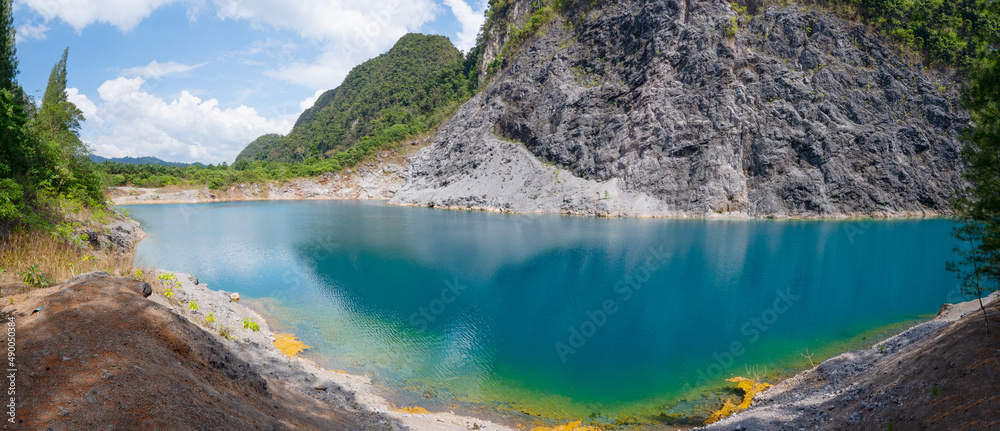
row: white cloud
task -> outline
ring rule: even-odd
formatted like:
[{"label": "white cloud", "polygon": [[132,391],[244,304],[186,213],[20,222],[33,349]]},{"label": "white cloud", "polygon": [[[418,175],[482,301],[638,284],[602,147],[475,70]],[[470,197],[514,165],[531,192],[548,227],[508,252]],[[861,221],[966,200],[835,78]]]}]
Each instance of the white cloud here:
[{"label": "white cloud", "polygon": [[101,101],[99,105],[80,107],[84,111],[92,109],[94,117],[102,120],[98,123],[86,123],[83,138],[97,154],[104,156],[142,156],[151,155],[170,161],[216,163],[223,161],[232,162],[237,154],[251,141],[266,133],[286,133],[291,129],[294,119],[286,117],[268,119],[261,116],[252,108],[244,106],[222,109],[216,99],[203,100],[184,90],[176,100],[166,101],[142,90],[144,79],[120,77],[103,83],[98,90]]},{"label": "white cloud", "polygon": [[313,106],[320,96],[328,90],[321,89],[315,91],[314,95],[301,101],[299,104],[300,109],[303,111]]},{"label": "white cloud", "polygon": [[202,63],[194,65],[187,65],[171,61],[164,63],[158,63],[155,59],[146,65],[124,69],[122,72],[124,76],[136,76],[146,78],[158,78],[169,75],[183,73],[206,65],[208,63]]},{"label": "white cloud", "polygon": [[86,123],[85,123],[99,128],[103,128],[105,124],[103,119],[97,114],[97,107],[87,96],[79,92],[78,88],[69,88],[66,90],[68,101],[74,104],[77,108],[81,110],[84,116]]},{"label": "white cloud", "polygon": [[[157,8],[172,3],[184,3],[191,21],[200,13],[214,10],[217,18],[248,21],[253,28],[292,31],[319,46],[322,53],[309,60],[288,61],[289,65],[270,71],[269,76],[313,89],[328,89],[339,85],[351,67],[384,51],[407,32],[415,31],[434,19],[440,7],[434,0],[304,0],[286,1],[264,0],[16,0],[21,4],[31,8],[44,19],[44,23],[58,19],[66,22],[78,31],[93,23],[109,23],[126,32],[130,31]],[[467,4],[459,0],[446,0],[461,23],[464,30],[459,33],[460,45],[465,49],[473,43],[482,20]],[[35,37],[44,37],[44,32],[34,31]]]},{"label": "white cloud", "polygon": [[462,0],[444,0],[444,3],[448,5],[451,9],[453,14],[462,26],[462,30],[458,34],[458,39],[456,46],[461,50],[466,52],[475,46],[477,36],[481,28],[485,21],[485,11],[487,7],[486,1],[480,1],[479,5],[479,9],[474,11],[470,5]]},{"label": "white cloud", "polygon": [[153,11],[161,6],[174,2],[176,0],[18,0],[18,3],[28,6],[44,18],[46,22],[56,19],[64,21],[78,31],[93,23],[108,23],[126,32],[130,31]]},{"label": "white cloud", "polygon": [[348,60],[334,52],[328,51],[319,56],[311,62],[295,62],[281,67],[275,70],[266,71],[267,76],[287,82],[318,90],[332,89],[340,84],[354,66],[364,60]]},{"label": "white cloud", "polygon": [[45,39],[46,37],[46,33],[50,28],[44,24],[26,24],[17,28],[16,33],[18,40]]},{"label": "white cloud", "polygon": [[302,37],[321,45],[321,54],[308,61],[298,61],[268,72],[270,77],[314,89],[329,89],[338,86],[353,66],[386,50],[407,32],[418,30],[422,25],[434,19],[439,7],[431,0],[299,0],[292,2],[276,2],[265,0],[213,0],[216,4],[218,16],[223,19],[247,20],[255,27],[295,31]]}]

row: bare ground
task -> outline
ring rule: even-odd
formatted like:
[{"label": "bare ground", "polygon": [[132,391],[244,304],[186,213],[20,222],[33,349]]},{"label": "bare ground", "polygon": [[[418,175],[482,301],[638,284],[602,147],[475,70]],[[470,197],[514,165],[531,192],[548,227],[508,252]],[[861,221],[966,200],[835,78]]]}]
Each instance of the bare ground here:
[{"label": "bare ground", "polygon": [[256,368],[234,355],[210,333],[140,294],[144,283],[92,273],[59,286],[5,298],[4,319],[13,318],[16,327],[16,409],[14,423],[4,420],[3,429],[336,429],[387,429],[391,422],[380,415],[344,407],[350,401],[343,399],[327,402],[300,394],[262,376]]}]

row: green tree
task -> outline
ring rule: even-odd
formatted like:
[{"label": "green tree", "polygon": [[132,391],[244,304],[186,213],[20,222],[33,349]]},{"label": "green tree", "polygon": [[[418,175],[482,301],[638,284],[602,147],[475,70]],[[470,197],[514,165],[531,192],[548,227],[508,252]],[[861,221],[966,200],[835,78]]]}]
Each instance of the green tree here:
[{"label": "green tree", "polygon": [[12,0],[0,0],[0,144],[0,209],[0,231],[7,229],[12,221],[21,218],[24,198],[23,189],[19,180],[24,178],[31,164],[32,147],[33,141],[32,136],[26,131],[27,118],[22,102],[21,91],[16,82],[16,77],[18,73],[15,43],[15,31],[12,21]]},{"label": "green tree", "polygon": [[79,138],[80,123],[84,120],[82,112],[69,99],[66,91],[67,83],[67,71],[68,47],[63,52],[61,59],[53,66],[43,98],[41,107],[35,119],[36,126],[39,136],[56,141],[63,149],[64,154],[67,158],[85,155],[89,152]]},{"label": "green tree", "polygon": [[18,72],[18,61],[16,55],[16,37],[13,22],[12,0],[0,0],[0,87],[9,91],[13,96],[21,96],[21,90],[17,83],[16,79]]},{"label": "green tree", "polygon": [[[960,251],[961,261],[949,263],[948,267],[959,274],[968,293],[974,293],[981,297],[983,293],[1000,288],[1000,53],[994,51],[986,55],[970,75],[970,82],[963,101],[971,114],[973,126],[968,128],[963,135],[965,147],[961,153],[968,167],[963,175],[970,185],[956,205],[958,214],[962,217],[963,225],[955,230],[955,236],[969,247]],[[987,314],[980,304],[985,318]]]}]

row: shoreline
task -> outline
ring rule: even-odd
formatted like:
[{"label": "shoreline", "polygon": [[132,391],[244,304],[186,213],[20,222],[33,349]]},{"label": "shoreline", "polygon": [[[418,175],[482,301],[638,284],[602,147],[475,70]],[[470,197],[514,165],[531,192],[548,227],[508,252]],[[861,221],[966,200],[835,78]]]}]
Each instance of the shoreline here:
[{"label": "shoreline", "polygon": [[[265,364],[259,368],[261,375],[277,376],[291,388],[306,393],[335,393],[354,399],[365,411],[386,416],[399,426],[411,429],[461,430],[470,429],[513,431],[517,429],[510,425],[495,423],[483,418],[448,412],[430,412],[419,406],[397,406],[378,393],[382,390],[392,392],[393,388],[381,388],[374,384],[369,377],[321,367],[312,360],[298,356],[286,356],[274,344],[275,335],[271,330],[270,323],[249,306],[230,301],[228,291],[213,290],[197,281],[193,275],[173,272],[182,286],[176,292],[178,301],[196,301],[205,312],[195,315],[203,316],[212,308],[222,322],[238,323],[242,318],[252,318],[260,324],[260,331],[254,333],[237,329],[237,339],[227,340],[213,332],[216,337],[250,364]],[[798,403],[809,396],[807,388],[797,387],[820,368],[835,366],[839,369],[858,367],[878,351],[879,345],[890,346],[890,354],[926,340],[939,329],[971,313],[979,312],[977,299],[955,304],[943,304],[936,318],[909,327],[894,335],[876,341],[867,349],[845,351],[818,364],[814,367],[797,372],[775,384],[773,389],[757,394],[751,407],[710,425],[689,427],[663,425],[669,429],[710,430],[732,429],[733,425],[756,420],[758,415],[770,416],[776,407],[772,404],[761,407],[761,401],[786,397]],[[158,292],[149,298],[167,307],[176,314],[201,325],[191,314],[172,304]],[[791,422],[810,420],[809,413],[787,418]],[[1000,292],[984,298],[984,305],[1000,298]],[[893,361],[892,355],[875,360]],[[648,423],[643,429],[658,426]]]},{"label": "shoreline", "polygon": [[[121,192],[143,191],[138,197],[132,195],[112,197],[112,202],[117,206],[175,204],[202,204],[232,202],[309,201],[380,201],[391,202],[395,189],[364,189],[365,196],[359,196],[359,191],[348,188],[347,192],[339,191],[301,194],[302,184],[318,181],[313,179],[295,179],[288,182],[293,184],[284,192],[275,195],[260,193],[246,195],[241,191],[232,191],[238,187],[260,189],[260,184],[242,184],[224,192],[213,193],[208,188],[196,188],[173,191],[169,188],[148,188],[118,187],[114,189]],[[954,217],[950,214],[910,211],[897,214],[842,214],[795,216],[777,216],[773,215],[760,217],[751,216],[741,213],[716,213],[704,215],[651,215],[601,214],[593,212],[567,211],[516,211],[504,209],[477,207],[428,205],[420,205],[404,203],[388,203],[394,206],[402,207],[425,208],[452,211],[486,212],[490,213],[527,216],[534,215],[552,215],[617,219],[658,220],[702,220],[725,221],[779,221],[783,222],[806,221],[887,221],[910,220],[947,219]]]},{"label": "shoreline", "polygon": [[[350,374],[339,370],[329,370],[319,366],[312,360],[296,355],[287,357],[274,343],[276,336],[284,334],[273,334],[269,325],[257,312],[242,304],[230,300],[230,292],[211,289],[197,280],[194,275],[173,272],[181,286],[173,290],[175,296],[169,299],[154,290],[149,299],[166,307],[173,313],[199,325],[241,358],[255,367],[262,376],[279,380],[290,389],[313,396],[333,395],[341,396],[354,401],[360,409],[370,413],[385,416],[401,429],[467,430],[472,429],[503,431],[515,431],[510,427],[494,423],[484,419],[459,415],[449,412],[429,412],[418,406],[394,406],[378,393],[378,387],[374,385],[369,377]],[[205,327],[205,318],[211,311],[219,327],[226,326],[233,338],[228,339]],[[259,325],[259,332],[239,327],[243,319],[251,319]],[[198,303],[198,310],[191,311],[177,305],[171,299],[181,304],[194,302]],[[158,275],[169,271],[156,269]]]}]

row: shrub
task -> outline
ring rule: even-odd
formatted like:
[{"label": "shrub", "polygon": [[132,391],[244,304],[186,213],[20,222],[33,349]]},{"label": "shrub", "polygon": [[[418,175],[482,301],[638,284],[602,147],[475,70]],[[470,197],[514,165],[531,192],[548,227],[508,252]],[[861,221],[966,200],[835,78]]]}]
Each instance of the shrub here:
[{"label": "shrub", "polygon": [[242,322],[243,324],[243,328],[245,329],[249,329],[254,332],[259,332],[260,330],[259,324],[253,319],[251,318],[244,318]]},{"label": "shrub", "polygon": [[38,264],[34,264],[27,270],[20,274],[23,283],[33,288],[39,289],[49,287],[53,280],[47,278],[46,274],[38,269]]}]

